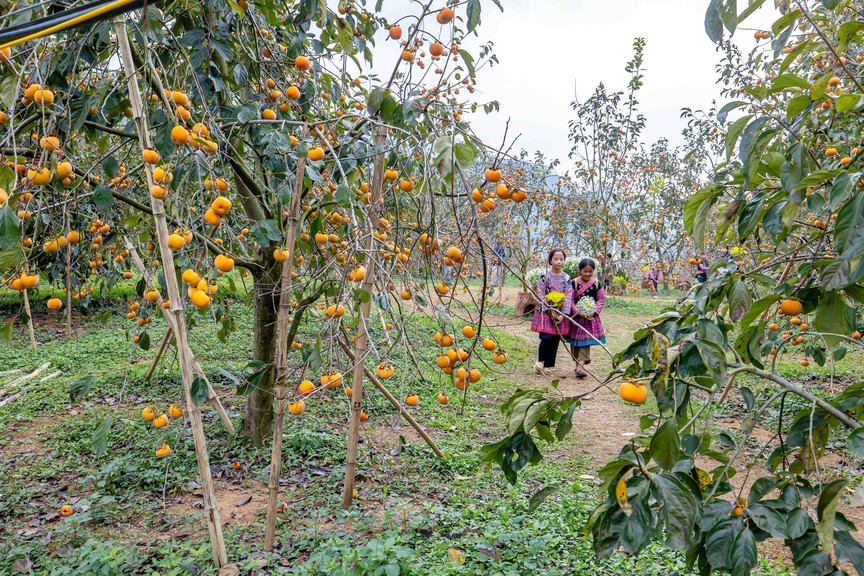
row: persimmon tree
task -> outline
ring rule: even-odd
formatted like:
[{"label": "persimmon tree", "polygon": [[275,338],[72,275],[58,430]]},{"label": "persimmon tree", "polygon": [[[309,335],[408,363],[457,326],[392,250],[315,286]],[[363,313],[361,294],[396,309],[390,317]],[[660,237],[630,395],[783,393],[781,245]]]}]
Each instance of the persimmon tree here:
[{"label": "persimmon tree", "polygon": [[[427,2],[392,25],[374,11],[348,2],[332,10],[305,2],[214,3],[186,8],[148,6],[140,20],[133,21],[132,52],[147,102],[146,116],[153,131],[154,150],[143,157],[138,149],[129,101],[114,58],[114,39],[109,22],[14,48],[4,63],[2,90],[4,113],[3,151],[12,168],[4,167],[0,184],[10,196],[0,215],[6,271],[47,271],[54,280],[66,268],[63,259],[71,253],[71,278],[85,304],[93,285],[107,286],[135,272],[124,239],[130,238],[148,266],[156,245],[147,219],[149,195],[163,197],[175,247],[175,264],[189,286],[190,303],[214,320],[221,337],[233,328],[231,311],[213,281],[236,266],[243,276],[228,275],[229,283],[246,282],[254,298],[253,374],[246,402],[244,432],[260,446],[272,427],[274,364],[281,264],[289,255],[296,262],[291,331],[293,339],[303,315],[315,310],[319,300],[349,302],[350,292],[339,288],[352,270],[364,266],[361,226],[367,215],[372,159],[386,153],[385,202],[375,232],[376,254],[404,266],[419,237],[434,238],[435,222],[421,207],[441,181],[432,162],[445,151],[447,133],[455,133],[470,102],[476,70],[493,54],[486,45],[473,55],[458,45],[479,24],[480,2],[470,1],[462,10]],[[392,72],[380,78],[370,74],[373,42],[400,44]],[[291,194],[299,178],[303,197],[297,239],[286,238]],[[66,236],[81,229],[83,245],[64,252]],[[150,190],[139,173],[152,160],[156,181]],[[380,125],[389,130],[383,150],[373,137]],[[15,14],[18,20],[40,16],[40,8]],[[140,345],[151,345],[146,324],[141,324]],[[443,143],[434,153],[423,145],[429,139]],[[408,282],[410,273],[396,270],[393,277]],[[312,341],[300,352],[306,356],[318,349]],[[471,143],[455,147],[456,151],[477,150]],[[196,276],[205,289],[195,298]],[[304,160],[303,173],[297,174],[298,158]],[[151,317],[149,308],[138,316]]]},{"label": "persimmon tree", "polygon": [[[786,543],[798,575],[846,574],[847,565],[864,574],[864,549],[853,535],[855,524],[838,509],[850,480],[830,472],[822,462],[829,446],[843,451],[844,457],[864,457],[862,383],[839,378],[834,363],[849,353],[859,354],[864,267],[861,263],[864,210],[859,111],[862,107],[860,13],[847,3],[804,1],[778,3],[780,14],[769,31],[755,30],[759,45],[745,58],[728,38],[761,2],[757,0],[739,13],[736,2],[711,1],[707,10],[706,31],[722,47],[724,96],[737,98],[721,109],[726,157],[714,168],[711,182],[691,195],[683,211],[683,222],[698,248],[705,245],[709,221],[714,222],[713,241],[735,240],[733,258],[719,260],[711,268],[708,281],[695,287],[687,299],[635,333],[633,342],[618,355],[606,385],[624,379],[619,392],[628,401],[644,402],[651,393],[658,410],[641,418],[642,428],[600,472],[602,501],[586,525],[598,554],[639,553],[654,539],[685,553],[689,565],[704,575],[716,571],[748,575],[757,565],[757,543],[772,537]],[[538,442],[559,440],[569,428],[574,400],[553,392],[519,391],[505,406],[511,434],[484,449],[484,457],[499,464],[512,481],[520,468],[541,458]],[[713,409],[735,389],[745,411],[739,434],[717,430]],[[750,452],[754,431],[761,426],[769,429],[770,441]],[[821,379],[810,376],[813,364],[827,367]],[[724,118],[733,110],[738,118]]]}]

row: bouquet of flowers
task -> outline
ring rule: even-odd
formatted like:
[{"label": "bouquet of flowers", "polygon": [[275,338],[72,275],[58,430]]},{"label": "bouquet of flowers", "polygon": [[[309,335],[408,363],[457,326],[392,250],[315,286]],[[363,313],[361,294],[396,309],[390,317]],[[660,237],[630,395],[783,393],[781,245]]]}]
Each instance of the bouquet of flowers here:
[{"label": "bouquet of flowers", "polygon": [[597,306],[595,299],[590,296],[584,296],[576,303],[576,312],[577,312],[586,318],[592,318],[596,314]]},{"label": "bouquet of flowers", "polygon": [[556,291],[551,291],[546,294],[546,301],[550,308],[549,314],[553,323],[557,324],[561,322],[562,318],[560,311],[566,294]]}]

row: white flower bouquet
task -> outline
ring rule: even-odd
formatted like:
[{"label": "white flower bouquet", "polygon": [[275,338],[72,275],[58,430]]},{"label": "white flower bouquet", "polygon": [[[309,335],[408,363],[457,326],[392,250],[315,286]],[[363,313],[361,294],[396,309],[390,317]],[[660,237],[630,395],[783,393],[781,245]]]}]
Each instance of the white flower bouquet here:
[{"label": "white flower bouquet", "polygon": [[597,305],[595,299],[590,296],[583,296],[578,301],[575,308],[576,312],[587,318],[591,318],[597,313]]}]

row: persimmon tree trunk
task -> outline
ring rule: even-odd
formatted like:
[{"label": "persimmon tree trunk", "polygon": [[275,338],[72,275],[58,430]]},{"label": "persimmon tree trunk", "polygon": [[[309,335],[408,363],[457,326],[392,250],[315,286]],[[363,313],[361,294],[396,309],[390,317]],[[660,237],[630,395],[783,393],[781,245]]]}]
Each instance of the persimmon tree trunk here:
[{"label": "persimmon tree trunk", "polygon": [[253,359],[262,362],[268,367],[263,377],[249,393],[246,398],[243,426],[241,432],[250,439],[253,446],[261,447],[272,432],[273,419],[274,367],[277,328],[280,272],[281,268],[270,254],[265,253],[262,258],[265,264],[263,270],[253,275],[254,313],[253,344]]}]

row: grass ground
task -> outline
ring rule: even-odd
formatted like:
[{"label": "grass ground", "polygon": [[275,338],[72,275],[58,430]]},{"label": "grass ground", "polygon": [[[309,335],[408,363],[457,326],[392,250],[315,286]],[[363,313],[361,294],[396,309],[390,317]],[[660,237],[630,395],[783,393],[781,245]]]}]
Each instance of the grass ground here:
[{"label": "grass ground", "polygon": [[[484,379],[471,389],[462,412],[454,391],[432,369],[419,375],[403,369],[389,384],[397,398],[415,390],[422,400],[412,411],[447,455],[438,460],[379,393],[369,397],[361,447],[356,506],[347,512],[340,507],[348,404],[338,389],[309,403],[303,416],[287,419],[281,497],[285,508],[278,526],[275,554],[261,553],[269,450],[252,448],[241,436],[230,437],[212,411],[205,410],[208,444],[229,555],[243,573],[434,575],[467,574],[536,575],[573,574],[644,575],[685,573],[683,557],[654,545],[637,558],[596,559],[581,529],[596,500],[595,471],[625,443],[621,433],[638,432],[639,416],[648,409],[625,405],[612,391],[601,389],[584,401],[572,433],[510,487],[499,471],[480,465],[478,447],[501,435],[503,422],[496,407],[519,386],[543,385],[530,372],[536,343],[525,322],[503,314],[513,294],[509,291],[490,319],[497,340],[512,356],[501,373],[484,370]],[[212,574],[191,436],[182,419],[157,432],[140,417],[141,409],[152,402],[162,410],[181,399],[176,357],[169,353],[151,380],[144,378],[154,353],[133,345],[123,303],[114,300],[98,314],[79,320],[74,339],[66,341],[61,324],[37,301],[34,306],[39,347],[30,351],[24,329],[16,325],[12,342],[0,349],[0,386],[12,400],[0,407],[0,479],[0,575],[29,568],[40,574],[123,573]],[[240,301],[232,307],[237,328],[222,342],[210,323],[200,323],[191,332],[192,347],[237,425],[244,403],[229,375],[248,372],[252,310]],[[612,353],[628,345],[632,331],[675,300],[668,297],[655,301],[638,296],[612,300],[604,316]],[[434,358],[433,326],[420,322],[409,328],[426,358]],[[532,512],[529,499],[542,487],[552,485],[561,488]],[[94,375],[89,391],[71,403],[70,385]],[[609,359],[595,350],[592,371],[599,376],[609,370]],[[565,378],[561,385],[567,391],[584,392],[592,382]],[[10,389],[10,381],[48,363],[42,374]],[[154,350],[165,327],[159,318],[149,328]],[[163,440],[172,444],[171,456],[155,459],[154,447]],[[57,514],[63,504],[73,505],[76,513],[65,519]],[[433,400],[442,389],[452,396],[446,407]],[[298,339],[310,338],[315,320],[311,318]],[[764,573],[783,571],[766,563]],[[104,441],[96,431],[111,428]],[[559,366],[569,365],[562,349]]]}]

